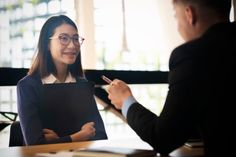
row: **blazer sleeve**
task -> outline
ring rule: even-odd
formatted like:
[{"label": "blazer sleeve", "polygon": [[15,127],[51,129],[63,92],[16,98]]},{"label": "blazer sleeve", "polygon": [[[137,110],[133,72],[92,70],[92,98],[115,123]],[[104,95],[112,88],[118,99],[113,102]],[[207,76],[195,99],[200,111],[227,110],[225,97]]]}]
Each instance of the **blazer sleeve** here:
[{"label": "blazer sleeve", "polygon": [[[191,133],[194,127],[193,128],[192,108],[189,104],[193,98],[194,93],[192,93],[193,89],[194,80],[192,78],[193,74],[187,72],[193,70],[192,67],[191,62],[186,62],[184,61],[179,64],[170,70],[169,77],[169,89],[163,109],[159,117],[158,116],[138,103],[132,104],[128,111],[127,116],[127,122],[131,127],[141,138],[143,140],[150,144],[156,151],[162,154],[168,154],[175,149],[183,145],[186,141]],[[189,70],[184,68],[189,67]]]},{"label": "blazer sleeve", "polygon": [[44,136],[39,114],[39,109],[41,98],[40,84],[35,80],[31,78],[27,75],[26,77],[19,81],[17,85],[17,98],[18,112],[22,131],[24,139],[25,144],[28,145],[45,144],[54,143],[71,142],[71,138],[69,136],[58,138],[60,139],[49,141],[47,141]]}]

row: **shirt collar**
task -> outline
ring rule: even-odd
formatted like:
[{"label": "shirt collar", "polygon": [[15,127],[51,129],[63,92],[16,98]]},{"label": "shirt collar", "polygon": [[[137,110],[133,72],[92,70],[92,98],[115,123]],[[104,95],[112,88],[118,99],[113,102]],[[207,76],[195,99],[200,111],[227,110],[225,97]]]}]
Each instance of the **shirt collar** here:
[{"label": "shirt collar", "polygon": [[[61,82],[52,74],[49,75],[49,76],[42,78],[42,83],[45,84],[51,84],[58,83],[62,83],[62,82]],[[76,81],[76,79],[72,76],[70,72],[69,72],[66,78],[65,82],[63,82],[64,83],[75,83]]]}]

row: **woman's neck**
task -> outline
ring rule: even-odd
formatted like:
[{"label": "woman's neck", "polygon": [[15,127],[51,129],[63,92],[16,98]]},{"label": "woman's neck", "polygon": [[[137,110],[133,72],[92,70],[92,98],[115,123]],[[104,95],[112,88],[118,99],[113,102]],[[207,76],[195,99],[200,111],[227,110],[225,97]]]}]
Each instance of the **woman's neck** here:
[{"label": "woman's neck", "polygon": [[57,68],[57,72],[56,77],[61,83],[64,83],[68,74],[68,68],[66,67],[59,67],[61,68]]}]

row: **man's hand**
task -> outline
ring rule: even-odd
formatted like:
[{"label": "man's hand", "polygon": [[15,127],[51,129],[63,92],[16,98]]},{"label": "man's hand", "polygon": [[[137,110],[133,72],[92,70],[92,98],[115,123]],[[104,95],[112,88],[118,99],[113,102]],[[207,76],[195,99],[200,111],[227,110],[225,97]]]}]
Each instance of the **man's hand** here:
[{"label": "man's hand", "polygon": [[108,94],[108,98],[110,99],[112,104],[114,104],[117,109],[121,109],[124,101],[130,96],[132,96],[132,93],[130,89],[127,84],[123,81],[116,79],[112,81],[107,89]]}]

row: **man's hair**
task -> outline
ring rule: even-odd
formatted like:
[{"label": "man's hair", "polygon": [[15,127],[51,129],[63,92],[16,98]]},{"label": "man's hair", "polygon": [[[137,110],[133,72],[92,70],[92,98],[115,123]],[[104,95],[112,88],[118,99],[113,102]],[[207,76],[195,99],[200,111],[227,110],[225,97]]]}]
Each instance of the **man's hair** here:
[{"label": "man's hair", "polygon": [[199,6],[200,8],[205,7],[205,8],[213,10],[215,13],[222,17],[228,18],[230,13],[231,5],[231,0],[173,0],[174,3],[178,3],[191,4],[195,4]]}]

